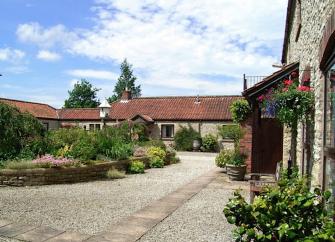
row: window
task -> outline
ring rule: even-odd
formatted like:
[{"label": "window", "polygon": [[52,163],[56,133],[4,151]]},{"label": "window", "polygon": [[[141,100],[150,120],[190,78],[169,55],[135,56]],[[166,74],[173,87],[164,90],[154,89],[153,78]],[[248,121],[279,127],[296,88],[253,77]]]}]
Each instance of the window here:
[{"label": "window", "polygon": [[49,123],[42,123],[46,131],[47,130],[48,132],[49,128]]},{"label": "window", "polygon": [[174,136],[174,125],[161,125],[161,137],[164,138],[173,138]]},{"label": "window", "polygon": [[89,130],[92,131],[94,130],[94,124],[89,124]]},{"label": "window", "polygon": [[100,130],[101,128],[100,129],[100,124],[95,124],[95,128],[96,130]]}]

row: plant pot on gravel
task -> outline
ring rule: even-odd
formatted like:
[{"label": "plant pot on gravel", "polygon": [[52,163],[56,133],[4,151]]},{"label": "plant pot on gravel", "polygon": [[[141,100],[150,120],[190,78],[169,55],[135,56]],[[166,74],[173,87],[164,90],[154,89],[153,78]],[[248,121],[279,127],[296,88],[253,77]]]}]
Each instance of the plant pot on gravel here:
[{"label": "plant pot on gravel", "polygon": [[244,154],[239,153],[235,152],[231,158],[232,159],[229,159],[226,165],[227,169],[227,175],[228,175],[230,180],[241,181],[243,182],[246,171],[246,164],[245,166],[246,155]]}]

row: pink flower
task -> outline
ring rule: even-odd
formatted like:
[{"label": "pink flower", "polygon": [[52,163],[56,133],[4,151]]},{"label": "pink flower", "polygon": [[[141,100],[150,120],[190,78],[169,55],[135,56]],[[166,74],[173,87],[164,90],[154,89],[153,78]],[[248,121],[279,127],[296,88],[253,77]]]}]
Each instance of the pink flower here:
[{"label": "pink flower", "polygon": [[293,84],[293,81],[288,79],[289,80],[284,80],[284,84],[285,86],[289,86]]},{"label": "pink flower", "polygon": [[311,90],[311,88],[307,86],[302,86],[304,85],[300,86],[297,88],[298,90],[303,92],[307,92]]},{"label": "pink flower", "polygon": [[263,102],[265,98],[265,96],[264,95],[260,95],[257,99],[259,102]]}]

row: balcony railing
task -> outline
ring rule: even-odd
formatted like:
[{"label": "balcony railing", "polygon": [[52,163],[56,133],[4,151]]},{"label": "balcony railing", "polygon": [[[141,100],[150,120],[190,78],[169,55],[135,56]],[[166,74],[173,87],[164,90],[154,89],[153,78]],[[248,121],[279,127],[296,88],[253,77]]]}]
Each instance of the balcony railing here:
[{"label": "balcony railing", "polygon": [[259,82],[260,82],[267,76],[248,76],[244,74],[243,77],[243,86],[244,90],[245,90],[253,86]]}]

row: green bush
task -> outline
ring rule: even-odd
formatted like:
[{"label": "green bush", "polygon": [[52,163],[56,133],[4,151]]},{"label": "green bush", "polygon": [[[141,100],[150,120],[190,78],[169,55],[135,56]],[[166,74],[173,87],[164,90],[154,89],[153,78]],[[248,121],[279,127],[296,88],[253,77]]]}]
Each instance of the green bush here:
[{"label": "green bush", "polygon": [[209,152],[214,151],[216,151],[218,147],[217,138],[217,137],[211,134],[206,134],[202,139],[202,145],[205,151]]},{"label": "green bush", "polygon": [[223,168],[227,165],[226,164],[230,163],[233,158],[234,158],[235,152],[232,150],[221,150],[219,154],[216,156],[215,161],[217,166]]},{"label": "green bush", "polygon": [[157,157],[163,160],[164,160],[164,159],[166,155],[166,153],[162,148],[158,147],[149,147],[147,151],[147,155],[150,159],[157,158]]},{"label": "green bush", "polygon": [[111,159],[121,160],[125,160],[129,158],[133,153],[133,144],[131,143],[124,143],[116,142],[118,143],[114,143],[113,146],[109,147],[111,148],[104,151],[105,155]]},{"label": "green bush", "polygon": [[126,177],[124,176],[126,176],[124,171],[120,171],[114,168],[110,169],[109,169],[106,174],[106,177],[110,179],[121,179]]},{"label": "green bush", "polygon": [[246,120],[251,112],[251,109],[249,104],[247,100],[243,99],[241,99],[232,103],[231,107],[230,105],[230,109],[232,116],[232,118],[235,123],[241,123]]},{"label": "green bush", "polygon": [[240,139],[243,138],[244,134],[244,130],[242,129],[240,125],[223,125],[218,127],[219,135],[223,138],[228,138],[233,140],[234,142],[234,146],[235,150],[237,150],[239,149]]},{"label": "green bush", "polygon": [[148,129],[148,127],[146,125],[142,124],[134,124],[132,128],[132,136],[134,140],[138,140],[140,142],[144,142],[149,140]]},{"label": "green bush", "polygon": [[275,187],[267,187],[264,192],[257,196],[252,204],[248,204],[239,192],[234,192],[234,197],[230,199],[224,209],[224,213],[229,223],[237,226],[234,232],[237,241],[304,241],[308,242],[319,241],[335,241],[334,230],[335,232],[335,224],[333,220],[333,212],[330,213],[325,207],[331,195],[330,191],[322,192],[319,188],[315,188],[313,192],[306,186],[306,180],[295,176],[289,179],[285,174]]},{"label": "green bush", "polygon": [[145,169],[145,166],[143,162],[136,160],[130,163],[129,169],[128,169],[130,173],[135,174],[140,173],[144,173]]},{"label": "green bush", "polygon": [[239,152],[234,152],[233,155],[230,160],[228,160],[227,164],[230,165],[237,166],[241,166],[245,165],[245,162],[247,157],[246,155]]},{"label": "green bush", "polygon": [[164,166],[164,160],[161,158],[157,156],[151,159],[149,164],[150,168],[163,168]]},{"label": "green bush", "polygon": [[139,145],[145,147],[149,147],[153,146],[155,147],[159,147],[164,150],[166,150],[167,147],[166,146],[162,140],[154,139],[152,140],[147,141],[143,142],[140,142]]},{"label": "green bush", "polygon": [[0,102],[0,167],[6,159],[12,159],[16,157],[22,152],[21,157],[34,158],[38,154],[44,152],[43,140],[45,135],[45,130],[43,126],[36,118],[31,115],[27,113],[22,113],[16,108]]},{"label": "green bush", "polygon": [[193,148],[193,141],[196,140],[201,140],[201,138],[200,134],[196,131],[189,125],[187,126],[189,127],[181,126],[180,128],[176,133],[174,137],[174,139],[177,151],[178,150],[187,151],[191,151]]}]

